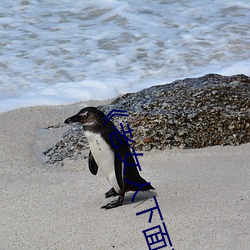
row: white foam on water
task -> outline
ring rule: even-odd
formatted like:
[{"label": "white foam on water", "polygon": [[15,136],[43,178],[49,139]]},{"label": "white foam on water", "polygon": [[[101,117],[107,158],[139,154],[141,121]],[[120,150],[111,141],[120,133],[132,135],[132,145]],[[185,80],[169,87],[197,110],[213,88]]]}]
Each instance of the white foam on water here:
[{"label": "white foam on water", "polygon": [[250,75],[250,29],[249,25],[250,15],[250,1],[216,0],[192,0],[188,1],[178,0],[133,1],[99,0],[54,1],[48,0],[19,0],[15,1],[1,0],[0,12],[0,113],[18,108],[39,105],[57,105],[73,103],[88,100],[100,100],[115,97],[120,94],[132,92],[155,85],[168,83],[176,79],[200,76],[209,73],[218,73],[226,75],[243,74]]}]

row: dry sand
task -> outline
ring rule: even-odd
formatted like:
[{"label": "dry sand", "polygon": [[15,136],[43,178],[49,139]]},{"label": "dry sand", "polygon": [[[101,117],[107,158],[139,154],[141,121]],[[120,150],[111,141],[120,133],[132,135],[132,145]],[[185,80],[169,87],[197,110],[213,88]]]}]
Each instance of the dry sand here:
[{"label": "dry sand", "polygon": [[144,152],[143,156],[139,158],[142,169],[141,175],[156,188],[155,192],[137,194],[134,204],[130,202],[133,193],[126,194],[124,206],[109,210],[99,209],[110,200],[104,199],[104,193],[111,187],[100,171],[95,177],[88,171],[87,160],[71,161],[65,161],[63,165],[45,165],[41,162],[42,151],[53,145],[58,141],[67,127],[49,130],[42,129],[47,126],[59,123],[85,106],[91,103],[84,103],[69,106],[51,107],[39,107],[22,109],[0,114],[1,139],[0,152],[0,249],[10,250],[15,249],[102,249],[149,249],[142,231],[163,223],[155,210],[152,221],[148,223],[149,213],[137,216],[136,213],[155,206],[153,196],[156,195],[162,215],[173,245],[161,249],[198,249],[221,249],[230,250],[249,249],[250,243],[250,237],[249,233],[250,223],[249,217],[250,211],[250,180],[249,176],[250,168],[250,144],[241,145],[236,147],[223,147],[219,146],[208,148],[192,150],[172,150]]}]

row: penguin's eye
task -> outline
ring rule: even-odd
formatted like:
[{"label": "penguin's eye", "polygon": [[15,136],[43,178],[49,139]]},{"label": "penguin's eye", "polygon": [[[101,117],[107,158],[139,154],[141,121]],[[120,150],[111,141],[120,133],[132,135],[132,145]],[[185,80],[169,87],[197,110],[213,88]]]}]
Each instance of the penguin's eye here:
[{"label": "penguin's eye", "polygon": [[86,119],[88,116],[88,112],[84,112],[86,113],[82,113],[78,114],[83,118]]}]

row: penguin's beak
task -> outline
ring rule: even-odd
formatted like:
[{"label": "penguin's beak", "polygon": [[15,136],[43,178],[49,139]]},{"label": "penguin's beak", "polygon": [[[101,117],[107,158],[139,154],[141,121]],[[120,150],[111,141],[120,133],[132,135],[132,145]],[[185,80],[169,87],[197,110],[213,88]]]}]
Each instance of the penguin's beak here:
[{"label": "penguin's beak", "polygon": [[77,114],[73,116],[68,118],[63,122],[67,124],[68,124],[76,122],[80,122],[81,118],[78,114]]}]

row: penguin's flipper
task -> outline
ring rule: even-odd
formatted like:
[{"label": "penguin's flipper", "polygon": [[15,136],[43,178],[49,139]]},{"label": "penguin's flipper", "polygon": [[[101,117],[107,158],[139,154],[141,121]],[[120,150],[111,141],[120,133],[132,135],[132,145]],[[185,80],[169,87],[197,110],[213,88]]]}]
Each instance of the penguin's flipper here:
[{"label": "penguin's flipper", "polygon": [[94,175],[96,175],[98,170],[98,165],[97,165],[93,156],[90,150],[89,155],[89,160],[88,158],[89,168],[90,172]]},{"label": "penguin's flipper", "polygon": [[119,155],[123,160],[124,158],[124,153],[122,149],[123,148],[119,148],[115,149],[115,157],[114,161],[115,171],[117,182],[121,190],[124,188],[123,181],[123,175],[122,170],[123,172],[123,167],[122,167],[124,163],[120,160]]},{"label": "penguin's flipper", "polygon": [[113,201],[101,207],[103,209],[109,209],[117,207],[122,205],[124,198],[123,196],[119,196],[118,199],[118,200]]},{"label": "penguin's flipper", "polygon": [[105,193],[105,197],[108,198],[113,196],[114,197],[118,195],[118,194],[113,187],[109,190],[109,191]]}]

